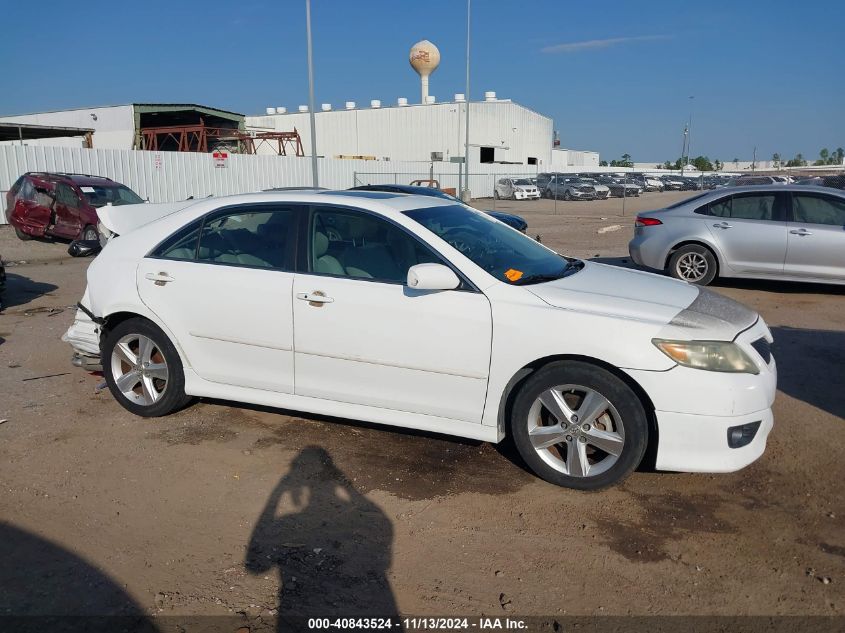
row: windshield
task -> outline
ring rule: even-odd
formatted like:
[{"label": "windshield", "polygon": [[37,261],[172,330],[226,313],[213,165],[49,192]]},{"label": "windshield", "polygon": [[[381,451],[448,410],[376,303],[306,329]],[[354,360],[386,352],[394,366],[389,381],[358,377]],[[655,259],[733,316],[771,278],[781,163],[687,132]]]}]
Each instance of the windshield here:
[{"label": "windshield", "polygon": [[445,241],[495,278],[512,285],[521,285],[553,280],[579,270],[582,263],[568,260],[521,233],[489,218],[483,213],[465,206],[452,205],[412,210],[405,214]]},{"label": "windshield", "polygon": [[100,207],[110,203],[115,206],[130,204],[139,204],[144,202],[137,194],[130,189],[122,185],[116,186],[79,186],[86,200],[91,206]]},{"label": "windshield", "polygon": [[526,186],[534,184],[529,180],[527,179],[517,179],[513,181],[514,185],[521,185]]}]

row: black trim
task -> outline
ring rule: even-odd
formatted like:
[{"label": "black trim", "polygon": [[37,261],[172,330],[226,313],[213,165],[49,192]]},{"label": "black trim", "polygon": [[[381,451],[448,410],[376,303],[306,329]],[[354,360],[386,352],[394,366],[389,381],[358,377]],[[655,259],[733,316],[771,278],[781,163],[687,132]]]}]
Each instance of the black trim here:
[{"label": "black trim", "polygon": [[105,319],[96,316],[80,302],[76,304],[78,309],[83,311],[93,322],[99,325],[105,325],[106,322]]}]

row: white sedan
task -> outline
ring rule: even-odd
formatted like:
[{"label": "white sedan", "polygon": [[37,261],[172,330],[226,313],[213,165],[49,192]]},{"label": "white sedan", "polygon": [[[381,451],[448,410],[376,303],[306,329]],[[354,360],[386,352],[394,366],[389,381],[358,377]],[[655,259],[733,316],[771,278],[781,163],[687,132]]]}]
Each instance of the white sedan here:
[{"label": "white sedan", "polygon": [[659,470],[721,472],[739,470],[762,455],[771,426],[776,377],[769,328],[754,311],[705,289],[652,274],[566,258],[478,211],[444,200],[389,192],[309,192],[251,194],[135,209],[102,208],[100,234],[112,236],[88,270],[88,286],[75,322],[66,335],[80,358],[100,355],[107,384],[120,405],[140,416],[162,416],[185,406],[195,397],[209,397],[355,419],[499,443],[509,433],[527,463],[542,479],[571,488],[596,489],[618,482],[637,467],[651,446]]},{"label": "white sedan", "polygon": [[502,178],[497,181],[494,190],[494,198],[499,199],[506,199],[521,200],[532,199],[536,200],[540,199],[541,195],[539,190],[534,182],[527,178]]}]

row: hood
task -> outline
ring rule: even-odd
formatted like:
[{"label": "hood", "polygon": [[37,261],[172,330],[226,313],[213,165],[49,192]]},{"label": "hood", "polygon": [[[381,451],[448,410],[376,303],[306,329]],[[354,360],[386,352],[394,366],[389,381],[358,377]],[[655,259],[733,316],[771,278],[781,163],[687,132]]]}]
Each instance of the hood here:
[{"label": "hood", "polygon": [[169,203],[122,205],[117,206],[106,205],[97,209],[97,214],[100,223],[112,233],[118,235],[124,235],[139,227],[187,207],[197,202],[196,200],[184,200],[182,201]]},{"label": "hood", "polygon": [[661,338],[731,340],[740,332],[757,322],[757,314],[739,303],[708,290],[665,276],[585,261],[584,268],[578,273],[550,282],[525,287],[545,302],[556,307],[601,315],[652,323],[663,326],[659,334]]}]

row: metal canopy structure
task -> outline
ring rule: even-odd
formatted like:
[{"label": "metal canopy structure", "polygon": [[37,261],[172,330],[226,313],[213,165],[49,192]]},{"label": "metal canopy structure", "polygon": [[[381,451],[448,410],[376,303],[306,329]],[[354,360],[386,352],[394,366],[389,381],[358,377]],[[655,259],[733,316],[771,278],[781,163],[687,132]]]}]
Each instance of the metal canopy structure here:
[{"label": "metal canopy structure", "polygon": [[83,137],[84,147],[88,148],[92,147],[92,136],[95,130],[88,128],[62,127],[5,122],[0,122],[0,141],[22,141],[55,138]]},{"label": "metal canopy structure", "polygon": [[302,157],[304,152],[300,136],[296,129],[291,132],[263,132],[251,133],[236,129],[228,128],[208,127],[201,118],[200,125],[152,127],[141,128],[142,149],[153,151],[163,150],[185,152],[201,152],[206,153],[211,150],[221,149],[244,154],[256,154],[261,146],[268,146],[276,155],[285,156],[291,155]]}]

